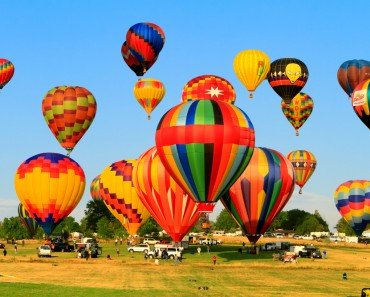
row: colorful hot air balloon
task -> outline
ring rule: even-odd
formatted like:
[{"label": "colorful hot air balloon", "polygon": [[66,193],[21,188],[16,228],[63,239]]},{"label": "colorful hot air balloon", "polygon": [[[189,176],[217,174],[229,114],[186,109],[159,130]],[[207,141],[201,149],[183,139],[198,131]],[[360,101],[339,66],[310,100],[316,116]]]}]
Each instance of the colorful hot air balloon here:
[{"label": "colorful hot air balloon", "polygon": [[134,56],[132,54],[130,49],[125,41],[122,45],[121,50],[122,57],[125,62],[134,73],[138,76],[143,76],[146,71],[155,63],[156,59],[155,59],[149,63],[145,66]]},{"label": "colorful hot air balloon", "polygon": [[248,117],[242,110],[235,106],[224,102],[212,100],[197,100],[180,104],[172,108],[163,116],[158,125],[156,133],[156,144],[159,156],[165,167],[178,184],[194,199],[198,202],[215,203],[221,196],[236,180],[246,167],[251,157],[255,144],[254,128]]},{"label": "colorful hot air balloon", "polygon": [[183,190],[171,177],[164,167],[157,153],[156,147],[153,147],[140,156],[133,172],[133,181],[138,194],[142,202],[156,221],[172,238],[176,242],[181,242],[182,238],[189,232],[192,226],[196,223],[200,216],[200,212],[198,212],[198,204],[186,194]]},{"label": "colorful hot air balloon", "polygon": [[248,238],[250,242],[256,243],[262,234],[264,234],[279,213],[287,203],[291,196],[294,189],[294,173],[292,164],[280,153],[274,150],[266,148],[255,148],[250,162],[245,170],[221,200],[225,207],[240,226]]},{"label": "colorful hot air balloon", "polygon": [[235,91],[233,87],[230,82],[223,78],[219,76],[213,75],[202,75],[192,79],[184,86],[182,94],[182,101],[184,102],[196,100],[214,100],[223,101],[232,104],[234,104],[236,97]]},{"label": "colorful hot air balloon", "polygon": [[9,60],[2,58],[0,58],[0,90],[10,81],[14,74],[14,65]]},{"label": "colorful hot air balloon", "polygon": [[140,200],[133,184],[132,175],[133,169],[137,162],[136,160],[124,160],[113,163],[104,169],[100,176],[100,195],[110,211],[121,223],[123,225],[130,235],[134,235],[142,224],[149,218],[150,214]]},{"label": "colorful hot air balloon", "polygon": [[357,87],[354,89],[352,97],[352,105],[354,110],[356,114],[365,125],[370,129],[370,86],[369,88],[370,79],[369,79],[359,83]]},{"label": "colorful hot air balloon", "polygon": [[145,23],[138,23],[130,27],[126,35],[126,43],[130,50],[132,55],[138,60],[143,67],[143,73],[145,73],[154,63],[163,47],[165,40],[165,36],[163,31],[158,25],[151,23],[143,22]]},{"label": "colorful hot air balloon", "polygon": [[42,111],[46,122],[49,128],[63,148],[65,148],[69,154],[78,142],[85,134],[95,117],[97,106],[94,96],[86,89],[82,87],[64,86],[59,86],[52,89],[47,93],[42,102]]},{"label": "colorful hot air balloon", "polygon": [[90,185],[90,192],[91,198],[95,201],[102,200],[101,196],[100,195],[99,180],[100,182],[100,175],[97,175],[92,181]]},{"label": "colorful hot air balloon", "polygon": [[253,92],[261,83],[266,77],[269,72],[270,68],[270,60],[267,54],[262,51],[258,50],[244,50],[239,52],[234,59],[233,65],[235,74],[247,89],[250,93],[250,98],[253,98]]},{"label": "colorful hot air balloon", "polygon": [[362,233],[370,222],[370,180],[351,180],[341,184],[336,190],[334,194],[334,199],[336,206],[338,210],[342,216],[349,224],[358,236],[362,236]]},{"label": "colorful hot air balloon", "polygon": [[311,152],[304,150],[296,150],[291,152],[290,152],[287,157],[291,162],[294,168],[294,169],[296,176],[296,184],[300,187],[299,194],[302,194],[302,188],[306,183],[309,179],[315,170],[317,162],[315,157]]},{"label": "colorful hot air balloon", "polygon": [[18,214],[22,225],[26,227],[30,237],[33,238],[33,237],[36,233],[38,226],[37,222],[32,218],[30,216],[28,212],[25,208],[21,203],[19,203],[18,208]]},{"label": "colorful hot air balloon", "polygon": [[15,175],[15,189],[19,199],[29,213],[30,217],[34,218],[43,229],[46,234],[50,235],[56,226],[73,211],[81,199],[85,188],[85,175],[79,164],[67,156],[56,153],[41,153],[30,158],[25,161],[19,166]]},{"label": "colorful hot air balloon", "polygon": [[270,72],[268,76],[268,80],[270,85],[277,94],[288,104],[301,90],[305,85],[307,81],[309,73],[307,67],[303,62],[298,59],[294,58],[282,58],[272,62]]},{"label": "colorful hot air balloon", "polygon": [[285,103],[283,99],[281,102],[281,107],[283,112],[285,116],[294,128],[295,128],[297,137],[299,134],[299,129],[306,121],[311,114],[313,109],[314,104],[312,98],[308,94],[302,93],[298,93],[289,104]]},{"label": "colorful hot air balloon", "polygon": [[370,79],[370,61],[362,60],[358,60],[349,60],[342,63],[338,70],[337,75],[338,81],[343,90],[347,93],[350,98],[353,92],[353,91],[359,83],[365,80]]},{"label": "colorful hot air balloon", "polygon": [[133,91],[135,98],[144,109],[148,115],[148,119],[150,119],[151,112],[155,109],[158,104],[160,103],[164,96],[166,91],[163,83],[159,80],[152,78],[145,78],[138,80],[135,84]]}]

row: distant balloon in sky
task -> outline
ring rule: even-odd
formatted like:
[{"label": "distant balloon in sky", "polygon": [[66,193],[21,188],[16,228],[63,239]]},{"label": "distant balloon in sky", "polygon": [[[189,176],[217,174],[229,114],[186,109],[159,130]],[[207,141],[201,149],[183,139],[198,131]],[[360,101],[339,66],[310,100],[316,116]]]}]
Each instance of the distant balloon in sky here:
[{"label": "distant balloon in sky", "polygon": [[85,175],[79,164],[67,156],[56,153],[41,153],[30,158],[23,162],[17,169],[14,180],[16,193],[20,201],[29,213],[30,217],[34,218],[43,229],[46,234],[50,235],[58,224],[71,213],[80,201],[85,189]]},{"label": "distant balloon in sky", "polygon": [[10,81],[14,74],[14,66],[11,61],[8,60],[3,58],[0,58],[0,90]]},{"label": "distant balloon in sky", "polygon": [[369,79],[359,83],[354,90],[352,96],[352,105],[354,110],[356,114],[363,123],[370,129],[370,86],[369,88],[370,79]]},{"label": "distant balloon in sky", "polygon": [[194,78],[187,82],[183,89],[182,96],[182,101],[185,102],[197,100],[214,100],[223,101],[229,103],[234,104],[236,98],[236,94],[234,89],[230,82],[223,78],[219,76],[213,75],[202,75]]},{"label": "distant balloon in sky", "polygon": [[233,65],[235,74],[247,89],[250,93],[250,98],[253,98],[253,93],[266,77],[270,70],[270,60],[267,54],[260,50],[251,50],[244,50],[238,53],[234,59]]},{"label": "distant balloon in sky", "polygon": [[338,186],[338,187],[334,193],[334,201],[336,206],[338,210],[342,216],[349,224],[355,232],[357,236],[361,236],[363,232],[367,226],[370,222],[370,180],[350,180],[345,182]]},{"label": "distant balloon in sky", "polygon": [[152,60],[151,62],[144,65],[134,56],[132,54],[130,49],[125,41],[122,45],[121,50],[122,57],[125,62],[132,71],[138,76],[143,76],[146,71],[155,63],[156,59]]},{"label": "distant balloon in sky", "polygon": [[306,183],[309,179],[315,170],[316,168],[317,162],[315,157],[311,152],[304,150],[297,150],[290,152],[287,157],[291,162],[294,168],[294,169],[296,176],[296,184],[300,187],[299,194],[302,194],[302,188]]},{"label": "distant balloon in sky", "polygon": [[65,148],[69,154],[84,135],[93,121],[97,110],[97,105],[94,97],[91,92],[85,88],[76,86],[59,86],[50,90],[45,96],[42,102],[42,111],[46,122],[49,128],[63,148]]},{"label": "distant balloon in sky", "polygon": [[100,200],[102,199],[100,195],[99,183],[100,179],[100,175],[97,175],[92,181],[90,185],[90,192],[91,198],[95,201]]},{"label": "distant balloon in sky", "polygon": [[281,102],[281,107],[283,112],[285,116],[294,128],[298,137],[299,134],[299,128],[304,124],[311,114],[313,110],[314,104],[313,100],[308,94],[302,93],[298,93],[292,100],[289,104],[285,103],[283,99]]},{"label": "distant balloon in sky", "polygon": [[150,119],[151,113],[162,100],[165,95],[166,91],[164,84],[160,80],[152,78],[142,78],[136,82],[133,91],[135,97],[139,104],[143,107],[146,112],[149,120]]},{"label": "distant balloon in sky", "polygon": [[343,90],[344,90],[350,98],[354,90],[359,83],[365,80],[370,79],[370,61],[353,59],[355,60],[349,60],[342,63],[338,70],[337,75],[338,81]]},{"label": "distant balloon in sky", "polygon": [[288,104],[289,104],[294,97],[298,94],[305,85],[308,79],[309,73],[307,67],[301,60],[294,58],[282,58],[272,62],[270,72],[268,75],[268,80],[270,85],[275,92]]}]

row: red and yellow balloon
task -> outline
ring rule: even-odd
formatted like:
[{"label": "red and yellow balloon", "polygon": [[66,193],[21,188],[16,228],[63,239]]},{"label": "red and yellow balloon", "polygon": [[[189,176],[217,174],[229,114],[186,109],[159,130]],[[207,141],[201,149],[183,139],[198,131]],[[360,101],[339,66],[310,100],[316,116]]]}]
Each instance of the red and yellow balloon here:
[{"label": "red and yellow balloon", "polygon": [[0,58],[0,90],[11,80],[14,74],[14,66],[11,61],[8,60],[3,58]]},{"label": "red and yellow balloon", "polygon": [[352,96],[352,105],[354,110],[356,114],[362,122],[366,125],[369,130],[370,128],[370,89],[369,85],[370,83],[370,79],[367,79],[367,80],[360,82],[354,90]]}]

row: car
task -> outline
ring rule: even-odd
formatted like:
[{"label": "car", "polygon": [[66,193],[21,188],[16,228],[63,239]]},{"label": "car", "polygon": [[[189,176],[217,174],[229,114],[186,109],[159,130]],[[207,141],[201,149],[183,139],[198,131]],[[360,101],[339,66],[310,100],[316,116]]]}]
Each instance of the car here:
[{"label": "car", "polygon": [[167,258],[174,259],[177,257],[178,259],[182,259],[182,251],[181,247],[175,247],[171,246],[173,247],[156,247],[155,250],[147,251],[149,252],[145,254],[146,259],[147,257],[151,259],[156,258],[169,259]]},{"label": "car", "polygon": [[276,243],[272,242],[268,242],[270,243],[267,243],[262,246],[262,250],[267,250],[265,251],[270,250],[276,250],[277,248]]},{"label": "car", "polygon": [[0,249],[4,249],[5,248],[5,244],[1,243],[0,244]]},{"label": "car", "polygon": [[143,240],[143,244],[147,244],[152,245],[159,243],[160,243],[160,241],[153,238],[146,238]]},{"label": "car", "polygon": [[141,252],[148,253],[150,249],[150,248],[149,244],[137,244],[139,245],[128,246],[127,248],[128,252],[132,253],[135,252]]},{"label": "car", "polygon": [[42,245],[38,247],[38,257],[51,257],[51,251],[52,253],[50,246],[48,245]]},{"label": "car", "polygon": [[50,246],[52,251],[55,252],[70,252],[74,251],[74,246],[67,243],[59,242],[57,243],[51,243]]},{"label": "car", "polygon": [[358,243],[365,243],[366,245],[370,243],[370,237],[367,237],[362,236],[358,237]]},{"label": "car", "polygon": [[306,246],[298,253],[299,257],[316,258],[322,258],[322,255],[320,249],[312,245],[308,245],[310,246]]}]

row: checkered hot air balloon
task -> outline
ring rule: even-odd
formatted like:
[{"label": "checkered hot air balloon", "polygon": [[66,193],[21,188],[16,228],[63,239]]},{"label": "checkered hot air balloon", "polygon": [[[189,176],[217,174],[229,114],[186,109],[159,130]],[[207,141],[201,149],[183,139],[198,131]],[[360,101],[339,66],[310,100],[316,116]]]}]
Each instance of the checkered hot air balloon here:
[{"label": "checkered hot air balloon", "polygon": [[156,133],[156,145],[159,157],[165,167],[177,183],[195,200],[202,203],[215,203],[227,189],[231,186],[244,170],[250,160],[255,144],[254,128],[248,117],[242,110],[235,106],[224,102],[212,100],[198,100],[182,103],[172,108],[163,116],[158,125]]},{"label": "checkered hot air balloon", "polygon": [[192,79],[184,86],[182,94],[182,102],[192,101],[197,100],[216,100],[234,104],[236,98],[236,94],[234,89],[230,82],[223,78],[219,76],[213,75],[202,75]]},{"label": "checkered hot air balloon", "polygon": [[334,201],[336,206],[338,210],[342,216],[349,224],[355,232],[357,236],[361,236],[363,231],[365,230],[367,226],[370,222],[370,180],[350,180],[340,184],[334,193]]},{"label": "checkered hot air balloon", "polygon": [[242,174],[231,187],[221,200],[226,209],[240,226],[248,238],[250,242],[256,243],[260,237],[265,233],[276,217],[288,202],[293,192],[295,183],[293,167],[289,160],[280,153],[274,150],[266,148],[255,148],[250,162]]},{"label": "checkered hot air balloon", "polygon": [[100,190],[99,185],[100,179],[100,175],[97,175],[92,181],[90,185],[90,192],[91,198],[95,201],[101,200],[102,199],[100,195]]},{"label": "checkered hot air balloon", "polygon": [[309,179],[315,170],[316,168],[317,162],[315,157],[311,152],[304,150],[296,150],[291,152],[290,152],[287,157],[292,164],[293,165],[296,176],[296,184],[300,187],[299,194],[302,194],[302,188],[306,183]]},{"label": "checkered hot air balloon", "polygon": [[10,81],[14,74],[14,66],[11,61],[8,60],[3,58],[0,58],[0,90]]},{"label": "checkered hot air balloon", "polygon": [[135,97],[139,104],[143,107],[147,114],[150,120],[151,113],[162,100],[165,95],[166,91],[164,85],[160,80],[152,78],[145,78],[138,80],[135,84],[133,91]]},{"label": "checkered hot air balloon", "polygon": [[29,213],[30,217],[34,218],[43,229],[46,234],[50,235],[56,226],[73,211],[81,199],[85,188],[85,175],[79,164],[67,156],[56,153],[41,153],[30,158],[23,162],[17,169],[14,182],[17,195],[20,201]]},{"label": "checkered hot air balloon", "polygon": [[296,136],[300,135],[299,134],[299,128],[304,124],[311,114],[313,110],[314,103],[311,97],[307,94],[303,93],[298,93],[289,104],[285,103],[283,99],[281,102],[281,107],[283,112],[285,116],[294,128],[296,132]]},{"label": "checkered hot air balloon", "polygon": [[38,226],[38,223],[31,217],[30,216],[28,212],[25,208],[21,203],[19,203],[18,208],[18,215],[21,222],[23,226],[27,228],[28,233],[31,238],[36,234]]},{"label": "checkered hot air balloon", "polygon": [[140,156],[134,170],[133,175],[134,185],[141,200],[150,213],[156,221],[172,238],[176,242],[180,242],[198,220],[201,214],[198,210],[198,204],[186,194],[183,190],[171,177],[163,165],[157,153],[156,147],[153,147]]},{"label": "checkered hot air balloon", "polygon": [[352,96],[352,105],[354,110],[356,114],[363,123],[370,129],[370,89],[369,85],[370,83],[370,79],[369,79],[359,83],[354,90]]},{"label": "checkered hot air balloon", "polygon": [[69,154],[84,135],[93,121],[97,110],[97,105],[94,96],[86,88],[75,86],[59,86],[50,90],[45,96],[42,102],[42,111],[46,122],[49,128],[63,148],[65,148]]},{"label": "checkered hot air balloon", "polygon": [[100,196],[110,211],[121,223],[130,235],[134,235],[142,224],[151,216],[138,196],[135,188],[133,184],[132,176],[133,168],[137,165],[137,160],[123,160],[113,163],[104,169],[100,176]]}]

